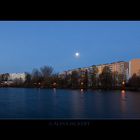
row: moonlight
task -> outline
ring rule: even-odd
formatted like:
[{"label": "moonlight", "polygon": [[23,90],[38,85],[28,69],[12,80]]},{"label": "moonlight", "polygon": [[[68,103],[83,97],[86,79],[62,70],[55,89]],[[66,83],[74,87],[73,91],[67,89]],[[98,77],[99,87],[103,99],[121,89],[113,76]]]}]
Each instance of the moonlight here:
[{"label": "moonlight", "polygon": [[75,55],[76,58],[80,57],[80,53],[78,52],[76,52]]}]

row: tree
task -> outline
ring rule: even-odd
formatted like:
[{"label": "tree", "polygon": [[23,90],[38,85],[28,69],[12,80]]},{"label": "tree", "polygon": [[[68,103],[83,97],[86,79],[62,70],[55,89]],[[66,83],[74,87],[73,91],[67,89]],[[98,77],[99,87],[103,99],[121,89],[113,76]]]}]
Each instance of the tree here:
[{"label": "tree", "polygon": [[4,81],[3,80],[2,74],[0,74],[0,82]]},{"label": "tree", "polygon": [[53,72],[53,68],[49,66],[45,66],[40,68],[41,73],[44,78],[47,78],[51,76]]},{"label": "tree", "polygon": [[119,75],[118,73],[118,85],[121,86],[123,81],[126,82],[126,78],[124,74],[120,73]]},{"label": "tree", "polygon": [[52,74],[51,79],[51,87],[55,88],[58,87],[59,81],[57,72],[56,74]]},{"label": "tree", "polygon": [[72,71],[71,79],[72,87],[73,88],[78,88],[79,86],[79,81],[78,83],[79,76],[77,71]]},{"label": "tree", "polygon": [[23,84],[23,80],[21,78],[18,78],[14,79],[13,83],[14,81],[14,86],[22,86]]},{"label": "tree", "polygon": [[64,79],[66,78],[58,77],[58,87],[61,88],[66,88],[67,87],[67,83],[65,82],[68,82]]},{"label": "tree", "polygon": [[9,73],[4,73],[6,74],[2,74],[2,80],[4,81],[8,81],[9,75]]},{"label": "tree", "polygon": [[115,89],[119,84],[118,83],[119,75],[117,71],[113,71],[115,72],[112,72],[112,85]]},{"label": "tree", "polygon": [[41,67],[40,69],[43,81],[42,82],[43,87],[44,86],[51,87],[52,85],[52,80],[53,68],[49,66],[43,66],[45,67]]},{"label": "tree", "polygon": [[87,89],[88,87],[88,72],[89,71],[85,70],[85,75],[84,73],[85,77],[84,75],[84,82],[83,80],[84,84],[84,88]]},{"label": "tree", "polygon": [[133,74],[133,76],[129,79],[128,84],[129,86],[135,89],[139,89],[140,87],[140,76],[139,76],[135,74]]},{"label": "tree", "polygon": [[72,86],[72,80],[71,75],[66,75],[64,79],[63,78],[63,83],[62,87],[67,88],[71,88]]},{"label": "tree", "polygon": [[92,67],[91,80],[92,84],[92,88],[96,88],[98,85],[98,77],[97,76],[98,72],[98,68],[95,66]]},{"label": "tree", "polygon": [[38,84],[38,82],[41,82],[41,77],[42,79],[40,71],[36,69],[33,69],[31,78],[33,83],[36,84]]},{"label": "tree", "polygon": [[27,72],[25,72],[25,82],[24,82],[26,86],[29,86],[31,83],[31,74]]},{"label": "tree", "polygon": [[88,88],[89,81],[89,77],[88,72],[89,71],[82,69],[79,70],[79,75],[78,80],[79,78],[78,82],[79,81],[80,88],[84,89],[83,88],[85,89]]},{"label": "tree", "polygon": [[112,88],[112,73],[108,66],[105,66],[103,69],[102,73],[99,75],[101,86],[101,87],[105,89],[109,89]]}]

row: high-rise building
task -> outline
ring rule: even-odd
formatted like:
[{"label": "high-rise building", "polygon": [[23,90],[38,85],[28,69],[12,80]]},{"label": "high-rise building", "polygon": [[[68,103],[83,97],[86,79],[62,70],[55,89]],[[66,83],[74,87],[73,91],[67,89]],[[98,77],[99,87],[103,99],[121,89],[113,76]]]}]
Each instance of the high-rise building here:
[{"label": "high-rise building", "polygon": [[[130,79],[135,72],[138,75],[140,75],[140,59],[134,59],[132,60],[128,61],[130,62],[120,61],[111,63],[96,65],[96,66],[98,69],[98,75],[101,74],[104,67],[107,66],[109,67],[112,73],[117,72],[118,74],[122,74],[124,76],[123,79],[127,81],[129,80],[129,77]],[[60,74],[60,76],[71,75],[72,73],[72,71],[76,71],[79,72],[80,75],[84,74],[87,69],[88,74],[89,82],[91,81],[92,67],[92,66],[88,67],[87,67],[76,69],[66,71]]]},{"label": "high-rise building", "polygon": [[113,72],[118,72],[118,74],[123,74],[126,78],[127,81],[129,77],[128,75],[129,75],[128,71],[129,73],[128,69],[129,71],[129,63],[124,61],[120,61],[111,63],[107,64],[103,64],[95,66],[99,69],[98,70],[100,75],[102,71],[105,66],[108,66],[113,74]]},{"label": "high-rise building", "polygon": [[133,76],[133,74],[140,75],[140,59],[133,59],[129,61],[129,78]]}]

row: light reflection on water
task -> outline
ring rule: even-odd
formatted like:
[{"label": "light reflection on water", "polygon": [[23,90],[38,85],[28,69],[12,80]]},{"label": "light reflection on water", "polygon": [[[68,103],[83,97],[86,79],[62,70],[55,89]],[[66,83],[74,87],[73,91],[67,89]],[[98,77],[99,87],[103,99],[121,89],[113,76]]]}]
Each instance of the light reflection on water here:
[{"label": "light reflection on water", "polygon": [[10,88],[1,88],[0,91],[0,118],[56,118],[88,118],[92,119],[103,118],[140,118],[140,93],[138,92],[132,92],[123,90],[121,91],[112,91],[90,90],[70,90],[62,89],[62,90],[54,88],[52,89],[42,89]]},{"label": "light reflection on water", "polygon": [[56,93],[56,88],[53,88],[53,93]]},{"label": "light reflection on water", "polygon": [[127,102],[126,97],[127,99],[126,95],[126,91],[124,90],[123,90],[121,92],[121,110],[124,114],[126,111],[126,100]]},{"label": "light reflection on water", "polygon": [[123,101],[126,101],[127,95],[126,97],[126,92],[127,91],[123,90],[121,92],[121,97]]}]

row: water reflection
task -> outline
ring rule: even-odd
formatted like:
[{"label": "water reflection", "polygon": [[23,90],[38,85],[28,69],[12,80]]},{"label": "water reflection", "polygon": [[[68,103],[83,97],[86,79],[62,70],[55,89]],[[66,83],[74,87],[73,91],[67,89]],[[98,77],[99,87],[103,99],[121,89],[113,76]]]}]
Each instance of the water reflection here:
[{"label": "water reflection", "polygon": [[126,97],[126,92],[127,91],[123,90],[121,92],[121,99],[124,101],[126,101],[127,95]]},{"label": "water reflection", "polygon": [[56,88],[53,88],[52,95],[52,96],[56,97]]},{"label": "water reflection", "polygon": [[56,88],[53,88],[53,93],[56,93]]},{"label": "water reflection", "polygon": [[54,88],[52,89],[34,89],[30,88],[26,89],[14,88],[0,88],[0,118],[40,118],[44,118],[48,119],[53,118],[62,118],[81,119],[92,118],[90,119],[107,118],[140,118],[140,92],[124,91],[126,90],[118,91],[112,91],[90,90],[81,89],[77,90],[70,90]]},{"label": "water reflection", "polygon": [[38,93],[40,93],[40,88],[38,88]]},{"label": "water reflection", "polygon": [[126,97],[126,92],[127,91],[123,90],[121,92],[121,110],[123,113],[126,112],[126,101],[127,95]]},{"label": "water reflection", "polygon": [[83,88],[82,90],[81,88],[80,91],[83,95],[84,91]]},{"label": "water reflection", "polygon": [[53,107],[52,107],[55,111],[58,106],[58,102],[57,97],[59,95],[56,95],[56,88],[53,88],[53,95],[52,93],[53,99],[52,97]]},{"label": "water reflection", "polygon": [[[80,91],[74,90],[72,90],[70,94],[72,95],[71,98],[71,111],[74,113],[71,113],[71,115],[72,117],[81,118],[84,114],[86,110],[85,107],[85,96],[83,88],[82,91],[80,88]],[[79,93],[81,94],[78,94]]]}]

